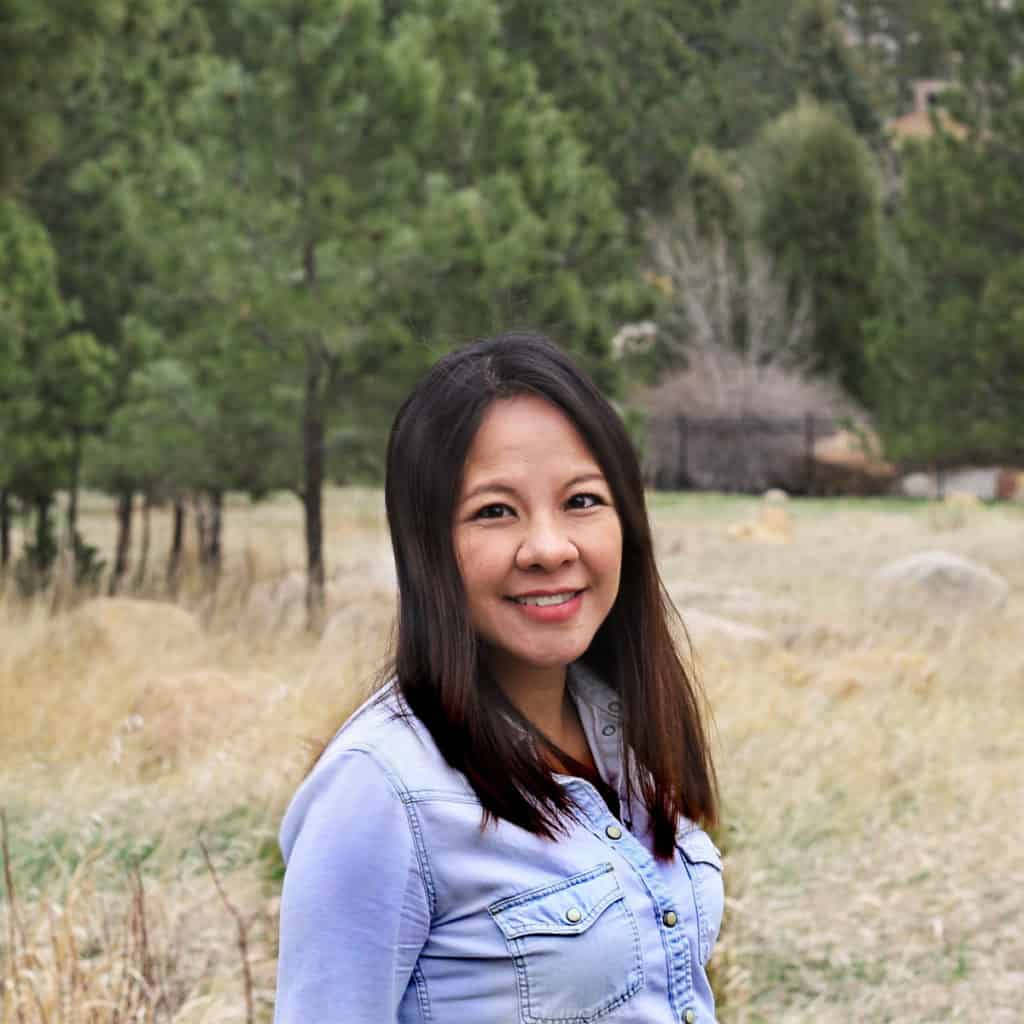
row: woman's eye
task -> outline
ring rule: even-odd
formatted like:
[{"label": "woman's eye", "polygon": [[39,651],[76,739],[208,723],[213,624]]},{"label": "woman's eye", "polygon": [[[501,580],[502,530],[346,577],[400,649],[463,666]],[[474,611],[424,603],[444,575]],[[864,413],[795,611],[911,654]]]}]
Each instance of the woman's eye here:
[{"label": "woman's eye", "polygon": [[502,504],[492,504],[483,507],[475,513],[474,518],[483,519],[492,519],[503,518],[505,512],[511,513],[511,509],[508,505]]},{"label": "woman's eye", "polygon": [[588,509],[596,506],[605,504],[604,499],[599,495],[591,493],[581,493],[572,496],[569,500],[570,507],[580,509]]}]

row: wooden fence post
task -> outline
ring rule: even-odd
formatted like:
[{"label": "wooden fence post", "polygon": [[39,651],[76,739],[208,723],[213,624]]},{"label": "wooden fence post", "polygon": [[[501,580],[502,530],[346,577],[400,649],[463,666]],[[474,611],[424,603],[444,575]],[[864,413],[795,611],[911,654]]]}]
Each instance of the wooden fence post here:
[{"label": "wooden fence post", "polygon": [[815,460],[814,456],[815,432],[814,415],[808,412],[805,416],[804,430],[805,438],[806,468],[806,494],[813,495],[815,487]]}]

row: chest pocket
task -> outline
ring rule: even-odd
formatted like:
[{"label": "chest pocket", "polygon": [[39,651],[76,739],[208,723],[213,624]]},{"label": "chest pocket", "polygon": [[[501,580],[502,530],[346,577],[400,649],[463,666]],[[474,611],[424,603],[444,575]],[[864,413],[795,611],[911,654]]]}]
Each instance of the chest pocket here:
[{"label": "chest pocket", "polygon": [[520,1017],[523,1024],[588,1024],[605,1016],[633,996],[643,984],[643,966],[638,927],[633,913],[626,904],[611,863],[604,863],[548,886],[528,890],[496,902],[488,908],[514,960],[519,995]]},{"label": "chest pocket", "polygon": [[677,834],[676,844],[680,851],[692,884],[698,927],[698,944],[701,963],[706,964],[719,934],[724,910],[724,890],[722,878],[722,860],[719,852],[706,832],[695,826],[691,826]]}]

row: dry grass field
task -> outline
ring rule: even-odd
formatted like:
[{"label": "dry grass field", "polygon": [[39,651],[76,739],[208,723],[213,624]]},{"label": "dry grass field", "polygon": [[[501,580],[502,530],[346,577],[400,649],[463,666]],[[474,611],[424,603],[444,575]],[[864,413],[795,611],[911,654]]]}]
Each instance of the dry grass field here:
[{"label": "dry grass field", "polygon": [[[789,501],[789,533],[744,528],[764,511],[755,499],[661,495],[652,498],[663,577],[688,622],[713,713],[726,820],[719,837],[726,851],[727,921],[714,962],[723,1022],[1020,1022],[1024,992],[1024,507],[949,508],[894,501]],[[0,954],[1,1024],[154,1021],[197,1024],[271,1020],[274,991],[278,820],[309,759],[307,740],[324,739],[362,694],[386,643],[393,588],[379,492],[338,489],[330,493],[326,513],[332,619],[321,640],[304,635],[296,580],[303,558],[299,504],[285,496],[257,506],[232,499],[226,512],[224,572],[215,594],[188,583],[172,605],[151,582],[137,600],[95,603],[54,616],[43,600],[27,607],[0,595],[0,804],[6,825]],[[1009,597],[996,611],[924,594],[885,601],[871,574],[894,558],[939,549],[981,562],[1008,581]],[[114,517],[108,501],[85,496],[82,528],[110,555]],[[154,560],[165,557],[167,513],[154,514]]]}]

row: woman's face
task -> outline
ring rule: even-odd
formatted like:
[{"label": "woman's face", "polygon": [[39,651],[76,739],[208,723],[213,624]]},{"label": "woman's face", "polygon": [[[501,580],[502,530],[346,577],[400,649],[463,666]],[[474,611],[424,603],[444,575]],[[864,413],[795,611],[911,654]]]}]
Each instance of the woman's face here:
[{"label": "woman's face", "polygon": [[514,677],[521,682],[525,673],[565,666],[583,654],[615,601],[619,585],[622,548],[621,525],[608,484],[598,464],[570,420],[553,405],[533,395],[497,400],[487,410],[469,451],[455,508],[454,543],[472,622],[488,649],[489,663],[499,682]]}]

